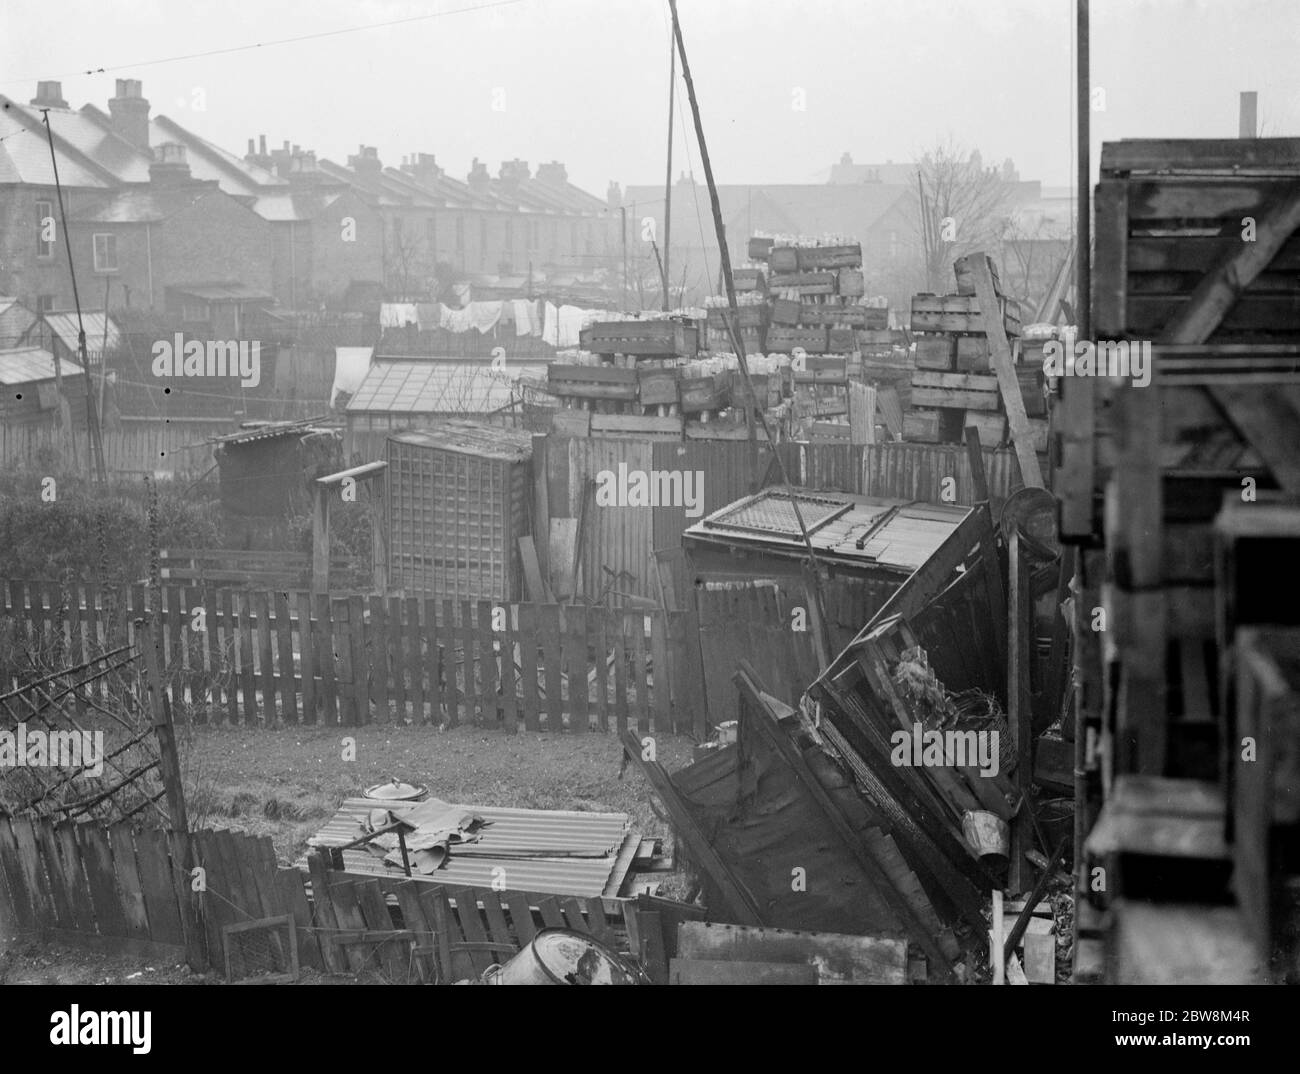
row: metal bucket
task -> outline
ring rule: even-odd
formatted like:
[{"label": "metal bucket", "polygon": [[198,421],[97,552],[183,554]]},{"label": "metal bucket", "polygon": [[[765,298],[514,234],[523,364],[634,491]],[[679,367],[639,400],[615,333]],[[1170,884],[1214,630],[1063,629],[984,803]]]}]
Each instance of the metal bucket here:
[{"label": "metal bucket", "polygon": [[645,983],[644,974],[620,955],[592,937],[569,929],[549,928],[539,932],[534,939],[507,963],[486,979],[489,984],[523,985],[632,985]]},{"label": "metal bucket", "polygon": [[962,817],[962,829],[965,840],[980,858],[992,855],[1009,856],[1010,848],[1009,827],[1006,822],[990,811],[967,811]]}]

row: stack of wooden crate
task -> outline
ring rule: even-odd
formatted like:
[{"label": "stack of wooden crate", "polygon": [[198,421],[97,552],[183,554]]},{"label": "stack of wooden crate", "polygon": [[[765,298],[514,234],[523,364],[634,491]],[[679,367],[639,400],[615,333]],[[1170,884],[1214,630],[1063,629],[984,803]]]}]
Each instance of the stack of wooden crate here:
[{"label": "stack of wooden crate", "polygon": [[[1300,871],[1282,847],[1296,845],[1300,809],[1293,794],[1297,737],[1296,611],[1284,594],[1287,569],[1300,545],[1300,253],[1300,144],[1294,139],[1124,141],[1104,144],[1094,197],[1093,341],[1150,346],[1150,380],[1063,377],[1057,415],[1063,450],[1054,480],[1065,538],[1104,545],[1104,558],[1087,555],[1075,603],[1076,637],[1087,631],[1103,643],[1076,648],[1079,736],[1099,744],[1086,758],[1089,792],[1078,804],[1085,828],[1097,820],[1084,852],[1108,872],[1105,892],[1081,890],[1112,923],[1106,932],[1111,980],[1142,982],[1180,974],[1188,984],[1256,980],[1281,945],[1290,949],[1268,969],[1275,979],[1297,968],[1295,897]],[[1146,792],[1153,804],[1141,814],[1130,808]],[[1160,876],[1176,878],[1176,884],[1142,885]],[[1241,957],[1249,934],[1254,958]]]},{"label": "stack of wooden crate", "polygon": [[[923,292],[912,297],[911,328],[916,344],[915,369],[911,377],[910,410],[904,414],[904,439],[936,443],[961,443],[966,426],[978,427],[983,445],[998,445],[1003,439],[1006,421],[998,380],[991,364],[991,352],[983,315],[969,278],[969,270],[960,259],[955,267],[959,292],[942,296]],[[1017,364],[1026,410],[1038,439],[1035,450],[1046,450],[1046,408],[1041,389],[1041,353],[1036,366]],[[995,267],[992,272],[1002,322],[1015,356],[1021,332],[1018,303],[1001,294]]]}]

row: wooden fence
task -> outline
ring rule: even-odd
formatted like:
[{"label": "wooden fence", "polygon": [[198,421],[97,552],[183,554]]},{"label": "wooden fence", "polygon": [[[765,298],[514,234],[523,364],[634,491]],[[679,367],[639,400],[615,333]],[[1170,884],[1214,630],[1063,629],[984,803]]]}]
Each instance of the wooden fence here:
[{"label": "wooden fence", "polygon": [[153,601],[164,646],[163,673],[180,717],[199,723],[362,725],[372,723],[476,724],[509,730],[622,730],[707,732],[693,613],[627,611],[554,604],[502,604],[409,597],[338,597],[300,592],[172,586],[151,593],[141,585],[121,587],[13,582],[0,586],[1,614],[12,619],[17,643],[0,648],[0,684],[18,680],[22,669],[2,666],[20,645],[59,645],[74,658],[135,640],[133,623]]},{"label": "wooden fence", "polygon": [[330,870],[319,855],[309,858],[309,873],[278,865],[270,838],[226,830],[199,830],[188,835],[188,852],[174,836],[121,823],[106,827],[0,814],[0,936],[58,940],[110,952],[186,961],[193,967],[249,978],[256,965],[240,966],[239,947],[228,930],[280,919],[280,929],[264,932],[270,962],[283,969],[285,961],[329,973],[372,973],[392,983],[451,981],[480,976],[491,964],[505,962],[545,927],[563,927],[582,932],[641,959],[655,981],[666,981],[667,959],[674,953],[677,922],[704,916],[699,908],[657,899],[613,900],[475,888],[450,888],[428,881],[366,877]]}]

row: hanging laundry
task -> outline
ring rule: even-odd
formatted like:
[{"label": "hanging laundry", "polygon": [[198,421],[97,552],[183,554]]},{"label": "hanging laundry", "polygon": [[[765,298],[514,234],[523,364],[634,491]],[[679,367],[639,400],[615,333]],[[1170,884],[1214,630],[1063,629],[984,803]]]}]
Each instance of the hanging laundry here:
[{"label": "hanging laundry", "polygon": [[481,334],[486,334],[494,328],[501,319],[503,303],[498,301],[490,301],[472,302],[469,307],[472,323]]},{"label": "hanging laundry", "polygon": [[559,318],[559,312],[554,304],[548,301],[544,305],[544,317],[542,337],[543,341],[552,346],[558,346]]},{"label": "hanging laundry", "polygon": [[524,336],[533,334],[532,315],[533,303],[527,300],[516,299],[511,301],[511,306],[514,319],[516,336]]},{"label": "hanging laundry", "polygon": [[392,328],[418,324],[418,315],[416,305],[412,303],[382,303],[380,310],[380,328]]},{"label": "hanging laundry", "polygon": [[472,313],[470,308],[454,309],[445,305],[441,307],[439,322],[439,327],[449,332],[462,333],[470,330],[474,325]]},{"label": "hanging laundry", "polygon": [[556,349],[569,349],[578,347],[581,329],[587,324],[587,312],[578,306],[565,305],[559,308]]}]

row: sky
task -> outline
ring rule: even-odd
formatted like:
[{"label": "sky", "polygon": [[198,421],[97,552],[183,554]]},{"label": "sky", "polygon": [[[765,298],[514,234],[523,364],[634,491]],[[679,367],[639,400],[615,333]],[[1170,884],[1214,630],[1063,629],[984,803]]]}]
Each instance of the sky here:
[{"label": "sky", "polygon": [[[670,30],[668,0],[114,0],[5,0],[0,7],[0,92],[26,102],[41,78],[59,79],[70,105],[107,104],[117,78],[140,78],[152,108],[241,156],[249,138],[264,134],[273,147],[289,141],[342,164],[362,144],[376,146],[386,166],[417,152],[433,153],[448,173],[463,179],[477,156],[496,174],[502,160],[563,161],[571,181],[603,197],[609,184],[661,184],[665,173]],[[1074,181],[1074,0],[679,0],[679,12],[716,180],[741,184],[817,182],[846,151],[859,163],[912,160],[940,142],[979,150],[987,164],[1011,158],[1024,178],[1067,187]],[[1240,90],[1257,90],[1262,135],[1300,136],[1299,0],[1092,0],[1092,84],[1104,91],[1104,109],[1091,112],[1094,172],[1101,141],[1124,137],[1234,137]],[[673,171],[703,175],[679,69]]]}]

